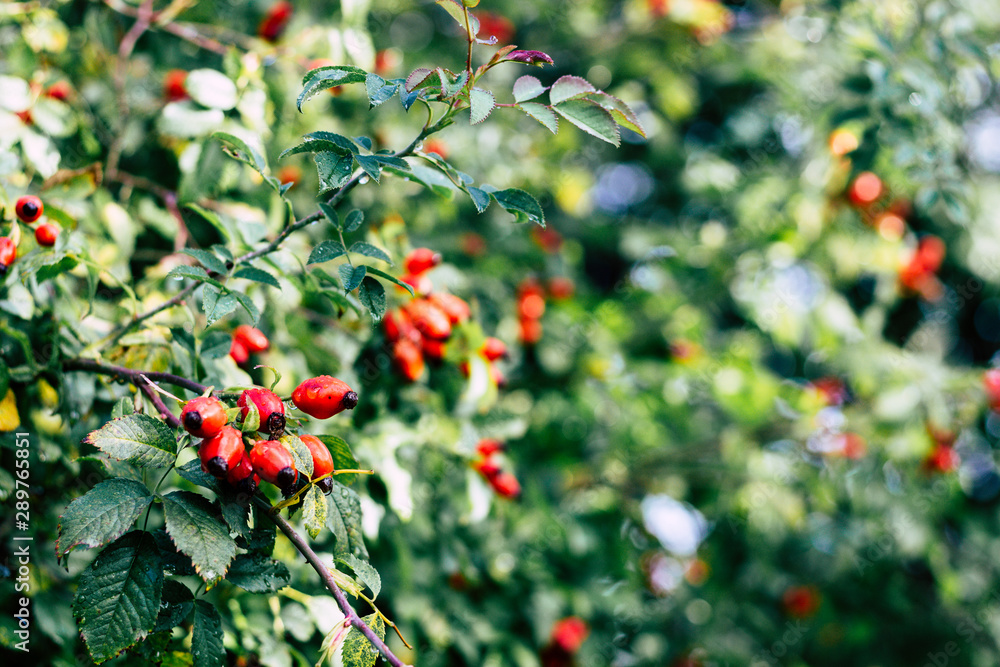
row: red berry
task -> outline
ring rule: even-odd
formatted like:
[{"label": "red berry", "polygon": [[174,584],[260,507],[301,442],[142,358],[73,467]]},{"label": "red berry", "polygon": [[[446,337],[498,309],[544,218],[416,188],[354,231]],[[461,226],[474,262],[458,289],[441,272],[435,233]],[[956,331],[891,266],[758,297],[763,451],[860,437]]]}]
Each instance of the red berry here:
[{"label": "red berry", "polygon": [[424,142],[422,149],[424,153],[434,153],[444,159],[447,159],[449,152],[447,145],[442,141],[438,139],[430,139]]},{"label": "red berry", "polygon": [[826,404],[831,406],[844,404],[848,397],[847,390],[842,381],[838,378],[830,376],[831,377],[823,377],[813,381],[811,385],[820,395]]},{"label": "red berry", "polygon": [[260,480],[259,476],[255,474],[249,457],[245,449],[238,463],[229,470],[226,475],[226,480],[228,484],[240,493],[244,493],[248,495],[253,495],[258,487]]},{"label": "red berry", "polygon": [[34,222],[42,215],[44,208],[42,201],[37,196],[27,195],[19,198],[15,205],[15,211],[18,218],[26,223],[30,223]]},{"label": "red berry", "polygon": [[550,254],[555,254],[561,249],[563,242],[561,234],[551,227],[541,228],[536,226],[532,228],[531,235],[533,240],[541,249]]},{"label": "red berry", "polygon": [[488,438],[483,438],[477,445],[476,450],[478,454],[484,457],[489,457],[496,453],[506,451],[506,446],[503,442],[496,439]]},{"label": "red berry", "polygon": [[271,6],[258,28],[258,35],[266,41],[274,43],[280,38],[292,16],[293,10],[292,3],[282,0]]},{"label": "red berry", "polygon": [[195,398],[187,402],[182,410],[180,419],[185,429],[194,436],[204,438],[210,438],[216,435],[227,423],[226,409],[220,400],[213,396]]},{"label": "red berry", "polygon": [[258,329],[249,325],[238,325],[233,333],[233,338],[241,342],[249,353],[257,353],[265,351],[269,348],[269,339]]},{"label": "red berry", "polygon": [[549,294],[553,299],[562,300],[571,298],[575,292],[575,287],[574,283],[570,278],[562,276],[558,276],[550,279],[548,284]]},{"label": "red berry", "polygon": [[587,623],[578,617],[567,617],[557,622],[553,628],[551,635],[551,642],[570,654],[575,654],[586,639],[589,634],[589,627]]},{"label": "red berry", "polygon": [[13,241],[10,237],[0,237],[0,276],[5,275],[8,268],[16,259],[17,248]]},{"label": "red berry", "polygon": [[936,444],[931,452],[924,461],[923,467],[926,472],[935,472],[946,473],[957,469],[960,463],[960,459],[957,453],[952,446],[943,444]]},{"label": "red berry", "polygon": [[508,353],[506,344],[497,338],[493,337],[488,337],[481,349],[483,356],[490,361],[494,361],[506,357]]},{"label": "red berry", "polygon": [[427,299],[415,299],[408,304],[405,309],[420,333],[427,337],[439,339],[447,339],[451,334],[451,323],[446,313]]},{"label": "red berry", "polygon": [[244,343],[240,340],[234,338],[231,344],[230,355],[237,364],[241,366],[247,363],[249,359],[249,353]]},{"label": "red berry", "polygon": [[491,379],[496,386],[501,389],[505,387],[507,383],[506,376],[498,369],[496,365],[491,363],[488,368]]},{"label": "red berry", "polygon": [[521,331],[520,332],[522,342],[526,345],[532,345],[536,344],[540,341],[542,334],[542,324],[536,319],[522,319],[520,322]]},{"label": "red berry", "polygon": [[252,402],[258,409],[260,420],[259,431],[269,433],[275,436],[283,432],[285,425],[285,406],[277,395],[269,390],[260,388],[254,388],[243,391],[236,404],[242,408],[242,415],[245,420],[249,411],[249,403]]},{"label": "red berry", "polygon": [[387,340],[394,342],[402,338],[406,338],[416,343],[421,340],[421,336],[414,326],[408,314],[402,310],[387,311],[383,321],[383,327]]},{"label": "red berry", "polygon": [[408,273],[418,275],[438,265],[442,260],[441,254],[427,248],[419,248],[412,251],[405,259],[404,265]]},{"label": "red berry", "polygon": [[250,452],[249,456],[254,472],[266,481],[275,485],[285,493],[289,492],[295,484],[298,478],[298,473],[294,465],[294,459],[291,453],[279,442],[275,440],[258,441]]},{"label": "red berry", "polygon": [[431,338],[422,338],[421,345],[421,349],[426,358],[436,361],[440,361],[444,358],[446,350],[446,343],[443,341]]},{"label": "red berry", "polygon": [[393,359],[397,367],[402,374],[408,381],[412,382],[419,378],[423,371],[425,366],[423,356],[420,349],[411,341],[407,339],[400,339],[393,345]]},{"label": "red berry", "polygon": [[501,471],[500,465],[490,458],[487,458],[473,463],[473,468],[483,476],[486,480],[493,480]]},{"label": "red berry", "polygon": [[35,237],[36,241],[40,246],[49,247],[53,246],[57,239],[59,231],[57,227],[50,223],[44,223],[35,228]]},{"label": "red berry", "polygon": [[782,600],[784,608],[787,614],[795,618],[807,618],[813,616],[820,606],[820,598],[818,590],[813,586],[795,586],[789,588],[784,592]]},{"label": "red berry", "polygon": [[875,174],[871,172],[863,172],[854,180],[849,189],[848,194],[849,199],[855,206],[862,207],[866,207],[879,199],[883,191],[883,185],[881,179]]},{"label": "red berry", "polygon": [[1000,368],[995,368],[985,371],[983,378],[984,388],[986,392],[987,398],[994,410],[1000,409]]},{"label": "red berry", "polygon": [[544,314],[546,305],[543,297],[537,294],[527,294],[520,297],[518,305],[518,312],[521,318],[537,320],[541,318]]},{"label": "red berry", "polygon": [[[334,472],[334,463],[331,453],[325,444],[318,438],[312,435],[299,435],[300,439],[310,451],[312,455],[313,465],[313,473],[311,479],[315,479]],[[331,476],[321,480],[317,484],[324,493],[329,493],[332,489],[333,480]]]},{"label": "red berry", "polygon": [[313,417],[320,419],[326,419],[335,415],[346,409],[352,409],[358,404],[358,395],[344,382],[336,378],[326,375],[322,375],[305,380],[292,392],[292,401],[298,409]]},{"label": "red berry", "polygon": [[515,499],[519,497],[521,493],[521,487],[516,477],[511,472],[500,472],[490,479],[491,485],[496,493],[505,498]]},{"label": "red berry", "polygon": [[45,95],[50,98],[65,101],[70,97],[72,90],[68,82],[64,81],[59,81],[46,88]]},{"label": "red berry", "polygon": [[174,102],[187,98],[186,84],[187,72],[179,69],[175,69],[167,72],[164,77],[163,88],[163,92],[165,99],[169,102]]},{"label": "red berry", "polygon": [[513,38],[515,27],[513,23],[505,17],[499,14],[488,12],[476,12],[475,15],[480,23],[479,39],[487,39],[492,36],[496,38],[499,44],[506,44]]},{"label": "red berry", "polygon": [[226,476],[229,471],[237,466],[245,452],[241,433],[231,426],[225,426],[213,436],[201,443],[199,447],[199,457],[204,471],[218,478]]},{"label": "red berry", "polygon": [[428,301],[443,311],[447,316],[451,324],[457,324],[467,321],[471,315],[470,305],[464,300],[459,297],[445,293],[434,293],[427,297]]}]

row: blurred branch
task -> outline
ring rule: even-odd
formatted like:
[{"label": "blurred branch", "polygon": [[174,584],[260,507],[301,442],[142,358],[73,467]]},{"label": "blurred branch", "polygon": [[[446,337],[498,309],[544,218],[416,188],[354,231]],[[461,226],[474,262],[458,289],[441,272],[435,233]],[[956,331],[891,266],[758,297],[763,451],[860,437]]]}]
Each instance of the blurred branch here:
[{"label": "blurred branch", "polygon": [[254,497],[254,502],[261,508],[267,511],[267,515],[305,558],[322,579],[333,595],[339,607],[352,626],[365,636],[388,663],[394,667],[410,667],[394,655],[382,639],[370,628],[350,605],[345,593],[338,587],[330,571],[301,535],[299,535],[287,520],[279,514],[274,512],[272,507],[265,499],[258,495]]},{"label": "blurred branch", "polygon": [[153,13],[153,0],[145,0],[136,13],[136,21],[123,38],[119,47],[114,77],[119,112],[120,126],[109,151],[106,167],[106,172],[109,178],[115,178],[122,151],[122,145],[126,132],[127,122],[130,111],[126,95],[125,87],[129,61],[138,40],[150,26]]}]

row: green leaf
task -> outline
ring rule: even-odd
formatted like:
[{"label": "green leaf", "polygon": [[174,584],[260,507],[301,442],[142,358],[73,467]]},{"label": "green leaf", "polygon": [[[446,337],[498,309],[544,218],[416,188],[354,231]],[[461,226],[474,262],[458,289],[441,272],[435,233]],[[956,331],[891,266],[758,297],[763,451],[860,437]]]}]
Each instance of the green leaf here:
[{"label": "green leaf", "polygon": [[484,212],[488,207],[491,201],[489,194],[483,190],[479,188],[467,185],[466,190],[473,202],[476,208],[478,213]]},{"label": "green leaf", "polygon": [[218,492],[219,488],[218,480],[201,469],[200,461],[196,458],[182,465],[178,466],[174,469],[182,478],[196,485]]},{"label": "green leaf", "polygon": [[363,265],[357,266],[353,266],[349,264],[344,264],[338,267],[345,293],[353,291],[360,285],[366,274],[366,267]]},{"label": "green leaf", "polygon": [[73,602],[73,610],[89,652],[96,663],[104,662],[145,637],[154,628],[158,615],[163,585],[163,569],[156,543],[148,532],[134,531],[120,538],[100,553],[82,574]]},{"label": "green leaf", "polygon": [[[342,256],[347,252],[343,245],[338,241],[324,241],[314,248],[308,257],[307,264],[313,264],[326,262]],[[350,221],[350,215],[347,220]]]},{"label": "green leaf", "polygon": [[385,272],[372,266],[367,266],[367,271],[369,275],[376,275],[397,285],[407,290],[411,296],[415,295],[412,286]]},{"label": "green leaf", "polygon": [[391,265],[392,263],[390,256],[383,250],[368,243],[359,241],[352,244],[349,250],[352,253],[360,254],[365,256],[383,261]]},{"label": "green leaf", "polygon": [[73,269],[78,265],[78,260],[64,252],[45,252],[29,255],[19,263],[22,284],[27,284],[27,279],[33,275],[39,283],[44,282]]},{"label": "green leaf", "polygon": [[320,187],[318,191],[320,195],[339,188],[346,184],[350,179],[353,172],[354,156],[349,153],[340,154],[331,152],[322,152],[314,154],[314,160],[317,166]]},{"label": "green leaf", "polygon": [[[374,667],[380,655],[368,639],[356,628],[352,628],[343,643],[342,652],[342,659],[345,667]],[[381,617],[375,613],[361,618],[375,633],[379,638],[384,640],[385,632],[385,626]]]},{"label": "green leaf", "polygon": [[357,155],[356,154],[355,159],[359,165],[374,181],[379,182],[381,174],[381,164],[377,158],[373,156]]},{"label": "green leaf", "polygon": [[162,497],[167,532],[180,551],[190,557],[198,574],[206,581],[211,582],[223,576],[236,553],[236,545],[224,523],[216,516],[212,505],[202,496],[184,491],[175,491]]},{"label": "green leaf", "polygon": [[330,223],[332,223],[336,228],[341,229],[341,223],[339,215],[333,206],[325,202],[320,202],[319,207],[321,211]]},{"label": "green leaf", "polygon": [[335,554],[351,553],[360,558],[368,559],[368,553],[364,543],[361,528],[361,509],[360,500],[358,494],[335,479],[332,491],[328,497],[330,501],[329,523],[331,530],[337,538]]},{"label": "green leaf", "polygon": [[619,98],[603,92],[598,92],[587,95],[586,99],[593,100],[603,108],[610,113],[614,120],[619,124],[645,137],[646,135],[637,116],[632,109]]},{"label": "green leaf", "polygon": [[224,261],[219,258],[213,253],[209,251],[201,249],[189,249],[181,250],[181,252],[196,259],[209,271],[220,274],[225,274],[227,269]]},{"label": "green leaf", "polygon": [[357,230],[364,221],[364,212],[358,209],[353,209],[347,216],[345,222],[345,229],[344,231],[349,233]]},{"label": "green leaf", "polygon": [[278,440],[292,455],[295,463],[295,467],[299,474],[311,478],[313,471],[313,466],[312,455],[308,448],[297,435],[290,434],[286,434]]},{"label": "green leaf", "polygon": [[484,121],[492,112],[496,105],[495,99],[493,95],[490,91],[477,87],[473,87],[470,92],[470,123],[474,125]]},{"label": "green leaf", "polygon": [[110,543],[125,534],[151,502],[153,498],[144,484],[123,478],[112,478],[96,485],[84,495],[73,500],[59,520],[59,534],[56,544],[56,557],[62,559],[76,547],[95,548]]},{"label": "green leaf", "polygon": [[514,83],[512,92],[516,103],[519,103],[536,98],[548,89],[535,77],[530,75],[525,75],[518,78]]},{"label": "green leaf", "polygon": [[395,167],[404,171],[410,170],[410,165],[402,158],[387,154],[377,153],[372,156],[375,160],[384,165]]},{"label": "green leaf", "polygon": [[213,360],[223,358],[229,354],[232,343],[232,335],[226,332],[216,331],[211,331],[206,334],[200,345],[200,356],[205,359]]},{"label": "green leaf", "polygon": [[202,308],[207,317],[206,322],[206,326],[210,326],[217,321],[230,314],[238,307],[239,303],[234,295],[228,292],[220,294],[219,290],[212,286],[208,285],[203,288],[202,300]]},{"label": "green leaf", "polygon": [[370,108],[374,108],[389,100],[397,91],[399,87],[403,82],[400,78],[388,82],[377,74],[369,73],[366,77],[366,89],[370,104]]},{"label": "green leaf", "polygon": [[[272,559],[261,553],[239,555],[233,562],[226,576],[227,580],[251,593],[274,593],[289,583],[290,575],[286,566],[282,563]],[[272,530],[270,534],[273,543],[274,532]]]},{"label": "green leaf", "polygon": [[247,412],[241,423],[240,428],[241,432],[245,433],[249,432],[254,433],[258,431],[260,426],[260,415],[258,407],[254,401],[247,401]]},{"label": "green leaf", "polygon": [[264,270],[251,266],[242,266],[233,273],[235,278],[241,278],[250,280],[280,289],[280,285],[276,277],[272,274]]},{"label": "green leaf", "polygon": [[229,231],[219,218],[217,214],[193,203],[187,203],[185,208],[194,212],[213,226],[226,241],[231,241],[231,236]]},{"label": "green leaf", "polygon": [[[335,470],[350,469],[356,469],[360,466],[353,454],[349,444],[340,437],[333,435],[317,435],[316,437],[327,446],[331,453],[334,462]],[[345,475],[336,475],[335,479],[340,483],[347,485],[351,484],[359,475],[352,473]]]},{"label": "green leaf", "polygon": [[160,607],[154,631],[159,632],[169,630],[183,623],[191,611],[194,604],[194,598],[189,588],[178,581],[171,579],[166,579],[163,584]]},{"label": "green leaf", "polygon": [[[230,133],[218,131],[211,134],[212,138],[216,139],[222,143],[224,151],[232,157],[250,166],[261,174],[266,170],[267,165],[264,159],[258,151],[250,146],[242,139]],[[194,210],[196,206],[188,204],[188,208]]]},{"label": "green leaf", "polygon": [[166,278],[172,278],[191,279],[200,282],[210,284],[220,289],[224,288],[223,284],[217,280],[210,278],[204,268],[197,266],[180,265],[175,267],[167,274]]},{"label": "green leaf", "polygon": [[[463,10],[463,6],[460,0],[435,0],[437,4],[446,10],[449,14],[460,26],[463,31],[466,29],[465,19],[465,14]],[[468,12],[468,16],[473,36],[478,35],[480,25],[478,20],[472,12]]]},{"label": "green leaf", "polygon": [[249,537],[251,530],[249,526],[249,505],[237,496],[237,492],[227,485],[221,485],[218,501],[222,517],[225,522],[232,532],[244,537]]},{"label": "green leaf", "polygon": [[[385,290],[381,283],[371,278],[366,278],[360,282],[358,296],[363,306],[367,308],[376,322],[381,320],[385,313],[386,309],[386,301]],[[363,266],[358,268],[366,268]]]},{"label": "green leaf", "polygon": [[598,92],[594,86],[584,79],[580,77],[570,75],[566,75],[558,79],[552,86],[549,92],[549,97],[551,105],[556,105],[569,100],[585,96],[590,93]]},{"label": "green leaf", "polygon": [[341,149],[355,154],[359,153],[357,145],[354,141],[345,136],[327,131],[315,131],[305,135],[307,138],[331,143],[337,146]]},{"label": "green leaf", "polygon": [[247,312],[250,318],[252,324],[256,325],[260,318],[260,311],[250,297],[244,294],[236,292],[232,292],[231,294]]},{"label": "green leaf", "polygon": [[226,653],[223,643],[222,619],[214,606],[206,600],[197,600],[194,605],[195,610],[192,637],[191,651],[194,661],[194,667],[223,667],[226,663]]},{"label": "green leaf", "polygon": [[613,116],[606,110],[595,102],[583,99],[578,99],[564,102],[554,107],[555,111],[584,131],[617,147],[620,143],[620,132]]},{"label": "green leaf", "polygon": [[311,539],[316,539],[322,531],[326,524],[328,508],[326,498],[317,485],[311,485],[305,495],[303,502],[302,514],[304,525]]},{"label": "green leaf", "polygon": [[343,66],[330,66],[322,67],[312,70],[306,74],[303,80],[303,89],[297,99],[297,107],[301,113],[303,103],[320,92],[336,86],[357,83],[365,83],[368,74],[359,68],[345,65]]},{"label": "green leaf", "polygon": [[123,397],[116,402],[111,414],[113,419],[120,418],[134,413],[134,404],[133,399],[127,397]]},{"label": "green leaf", "polygon": [[346,554],[337,557],[337,561],[344,563],[351,567],[357,578],[359,580],[372,591],[372,599],[374,600],[379,595],[381,588],[381,580],[380,576],[373,566],[369,562],[360,559],[350,554]]},{"label": "green leaf", "polygon": [[146,467],[163,467],[172,463],[176,455],[176,440],[173,430],[160,420],[144,414],[133,414],[109,422],[99,430],[91,432],[84,438],[84,442],[91,444],[113,458]]},{"label": "green leaf", "polygon": [[537,103],[522,103],[515,105],[518,109],[537,121],[554,134],[558,132],[558,117],[554,111],[549,107],[545,105]]},{"label": "green leaf", "polygon": [[511,188],[503,190],[486,190],[484,185],[484,191],[488,191],[493,198],[506,210],[514,215],[518,223],[533,222],[543,227],[545,226],[544,213],[540,205],[534,197],[525,191],[515,188]]},{"label": "green leaf", "polygon": [[341,155],[346,155],[355,153],[356,149],[348,139],[339,135],[332,135],[344,140],[351,146],[345,146],[342,142],[325,139],[312,139],[296,146],[285,150],[279,156],[279,160],[290,155],[304,153],[316,153],[329,152]]}]

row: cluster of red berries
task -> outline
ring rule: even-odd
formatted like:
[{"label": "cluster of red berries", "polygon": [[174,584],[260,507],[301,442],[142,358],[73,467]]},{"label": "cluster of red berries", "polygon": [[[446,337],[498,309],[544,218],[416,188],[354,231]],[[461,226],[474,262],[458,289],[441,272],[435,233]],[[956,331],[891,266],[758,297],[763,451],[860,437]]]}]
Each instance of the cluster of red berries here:
[{"label": "cluster of red berries", "polygon": [[502,463],[500,456],[506,449],[505,444],[495,439],[482,439],[477,445],[476,452],[477,456],[471,464],[474,469],[481,474],[497,494],[505,498],[517,499],[521,493],[521,487],[515,475],[508,471],[503,470]]},{"label": "cluster of red berries", "polygon": [[[242,392],[237,401],[241,417],[245,421],[253,405],[259,416],[258,433],[264,433],[266,437],[254,440],[249,450],[244,442],[244,434],[229,424],[226,405],[218,398],[211,396],[200,397],[186,402],[180,417],[183,426],[192,436],[203,438],[198,449],[202,470],[224,481],[239,493],[253,494],[262,479],[278,487],[285,495],[292,491],[299,479],[291,450],[279,439],[286,427],[285,405],[276,394],[264,388],[251,388]],[[316,418],[324,419],[357,405],[359,396],[340,380],[329,376],[319,376],[303,381],[292,394],[292,401],[296,408]],[[330,450],[314,435],[299,435],[300,439],[311,453],[313,462],[312,480],[316,480],[320,489],[327,493],[332,489],[332,479],[329,475],[335,470]]]},{"label": "cluster of red berries", "polygon": [[242,366],[247,363],[250,355],[266,351],[269,347],[269,341],[265,334],[258,329],[249,325],[238,325],[233,333],[231,346],[229,354],[238,365]]},{"label": "cluster of red berries", "polygon": [[[383,330],[387,340],[392,346],[392,357],[397,370],[410,382],[416,381],[424,372],[425,358],[438,363],[445,358],[447,344],[453,333],[453,327],[469,320],[472,311],[467,301],[449,293],[433,291],[433,284],[427,273],[441,262],[441,255],[427,248],[417,248],[406,257],[404,264],[407,273],[399,279],[414,288],[415,297],[403,306],[388,311],[383,319]],[[491,375],[498,386],[504,384],[504,378],[495,365],[496,361],[506,356],[507,351],[504,343],[496,338],[488,338],[480,351],[489,364]],[[469,365],[465,361],[461,367],[467,374]]]},{"label": "cluster of red berries", "polygon": [[551,632],[548,645],[542,650],[541,659],[543,667],[565,667],[572,664],[573,658],[589,635],[590,629],[587,623],[579,617],[571,616],[557,621]]},{"label": "cluster of red berries", "polygon": [[[27,224],[35,223],[42,216],[44,209],[43,203],[37,196],[27,195],[19,198],[15,205],[15,213],[19,220]],[[0,276],[5,275],[8,268],[15,262],[17,255],[17,246],[13,238],[9,237],[0,237]],[[36,226],[34,232],[36,241],[40,246],[49,247],[54,246],[60,230],[53,224],[45,222]]]}]

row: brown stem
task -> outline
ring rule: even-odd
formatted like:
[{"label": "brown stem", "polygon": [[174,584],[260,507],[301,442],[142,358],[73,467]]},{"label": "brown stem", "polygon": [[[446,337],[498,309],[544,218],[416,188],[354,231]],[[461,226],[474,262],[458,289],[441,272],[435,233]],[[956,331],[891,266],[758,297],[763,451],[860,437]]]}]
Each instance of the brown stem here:
[{"label": "brown stem", "polygon": [[129,322],[116,328],[107,336],[105,340],[110,341],[116,340],[133,328],[163,311],[178,305],[196,289],[202,283],[194,282],[185,287],[172,298],[144,313],[135,317]]},{"label": "brown stem", "polygon": [[171,373],[142,371],[103,363],[88,359],[69,359],[62,364],[66,371],[82,371],[124,379],[137,386],[145,389],[149,385],[140,378],[144,376],[152,381],[163,382],[201,394],[209,388],[199,383]]},{"label": "brown stem", "polygon": [[171,412],[165,405],[151,380],[138,380],[139,385],[149,399],[169,425],[174,428],[178,428],[182,425],[180,419]]},{"label": "brown stem", "polygon": [[337,585],[332,575],[327,567],[302,536],[298,534],[288,521],[278,513],[275,513],[269,503],[259,496],[255,496],[254,502],[263,509],[267,510],[268,516],[304,557],[319,575],[333,595],[342,612],[352,625],[366,637],[392,667],[410,667],[394,655],[385,643],[358,615],[350,605],[345,594]]}]

